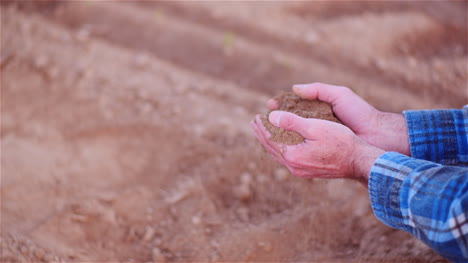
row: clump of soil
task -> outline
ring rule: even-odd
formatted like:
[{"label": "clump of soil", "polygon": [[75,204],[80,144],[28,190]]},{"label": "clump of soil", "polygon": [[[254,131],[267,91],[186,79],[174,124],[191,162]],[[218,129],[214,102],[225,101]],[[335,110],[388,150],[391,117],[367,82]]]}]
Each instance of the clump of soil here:
[{"label": "clump of soil", "polygon": [[[302,98],[291,92],[285,92],[278,96],[274,99],[280,104],[278,110],[291,112],[299,116],[306,118],[313,118],[326,120],[341,123],[335,116],[329,103],[324,102],[317,100],[307,100]],[[272,136],[269,140],[289,145],[295,145],[304,142],[305,138],[298,133],[273,126],[268,120],[267,115],[262,115],[261,118],[263,124]]]}]

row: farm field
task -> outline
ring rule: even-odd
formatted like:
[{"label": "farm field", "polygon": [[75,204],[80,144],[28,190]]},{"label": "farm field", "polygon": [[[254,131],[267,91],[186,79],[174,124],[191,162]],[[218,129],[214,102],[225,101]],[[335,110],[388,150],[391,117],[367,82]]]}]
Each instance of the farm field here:
[{"label": "farm field", "polygon": [[321,82],[347,86],[380,110],[398,112],[408,109],[458,108],[468,103],[468,37],[467,2],[394,2],[388,1],[326,2],[211,2],[49,1],[41,2],[1,1],[0,69],[1,75],[1,262],[173,262],[201,261],[388,262],[447,262],[422,243],[407,233],[389,228],[374,217],[366,188],[356,182],[341,180],[302,179],[291,176],[288,171],[275,163],[255,140],[248,122],[258,113],[267,113],[265,101],[298,83]]}]

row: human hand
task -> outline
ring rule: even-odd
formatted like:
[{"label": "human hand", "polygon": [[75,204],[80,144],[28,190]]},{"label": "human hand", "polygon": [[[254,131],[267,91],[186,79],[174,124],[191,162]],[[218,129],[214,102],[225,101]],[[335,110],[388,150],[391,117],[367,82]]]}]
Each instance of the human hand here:
[{"label": "human hand", "polygon": [[255,120],[250,122],[256,137],[269,153],[280,163],[287,167],[293,175],[301,177],[311,178],[315,177],[326,178],[348,178],[358,180],[366,184],[371,167],[373,163],[384,151],[368,144],[358,137],[347,127],[337,123],[323,120],[302,118],[292,113],[281,111],[272,111],[269,116],[269,120],[274,126],[299,133],[306,139],[303,143],[296,145],[287,145],[273,142],[269,139],[271,135],[263,125],[259,115],[257,115]]},{"label": "human hand", "polygon": [[[349,88],[340,86],[336,86],[320,83],[311,83],[313,84],[294,85],[293,90],[297,95],[305,99],[313,100],[317,99],[331,104],[335,115],[341,122],[354,131],[354,133],[367,142],[380,148],[387,151],[395,151],[409,156],[410,154],[408,134],[406,121],[403,115],[394,113],[382,112],[376,109],[357,95]],[[279,107],[278,102],[272,99],[267,102],[268,109],[274,110]]]}]

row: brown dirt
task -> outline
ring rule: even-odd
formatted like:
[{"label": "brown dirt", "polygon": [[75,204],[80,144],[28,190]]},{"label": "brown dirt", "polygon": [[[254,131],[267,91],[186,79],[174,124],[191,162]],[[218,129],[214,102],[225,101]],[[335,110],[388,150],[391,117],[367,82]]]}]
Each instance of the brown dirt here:
[{"label": "brown dirt", "polygon": [[[305,100],[291,92],[284,92],[275,98],[279,105],[278,111],[279,110],[291,112],[299,116],[306,118],[313,118],[331,121],[342,124],[335,116],[333,112],[330,104],[317,100]],[[286,130],[282,128],[279,128],[271,124],[268,120],[268,115],[262,115],[261,119],[266,129],[270,132],[272,141],[290,145],[295,145],[304,142],[304,137],[296,132]]]},{"label": "brown dirt", "polygon": [[[361,12],[362,1],[336,8],[325,2],[268,2],[72,1],[1,1],[0,73],[1,89],[1,219],[0,262],[99,262],[224,261],[365,262],[445,262],[412,235],[388,227],[376,220],[369,205],[368,191],[358,183],[342,180],[306,180],[292,177],[259,148],[248,124],[254,114],[266,111],[265,100],[296,83],[323,82],[349,86],[377,108],[389,111],[409,109],[460,107],[467,102],[467,58],[466,45],[466,14],[457,2],[420,2],[383,5]],[[443,41],[452,31],[465,36],[451,38],[447,49]],[[409,36],[423,36],[425,48],[418,54],[420,42]]]}]

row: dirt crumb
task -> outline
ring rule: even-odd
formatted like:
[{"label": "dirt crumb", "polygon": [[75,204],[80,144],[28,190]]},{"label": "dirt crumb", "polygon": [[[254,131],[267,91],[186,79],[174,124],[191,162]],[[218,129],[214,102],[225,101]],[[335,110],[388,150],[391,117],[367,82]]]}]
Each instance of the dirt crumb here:
[{"label": "dirt crumb", "polygon": [[[279,110],[291,112],[305,118],[315,118],[341,123],[335,116],[333,113],[331,105],[328,103],[317,100],[307,100],[300,97],[291,92],[284,92],[274,99],[279,103]],[[272,135],[271,140],[288,145],[295,145],[304,142],[304,137],[295,132],[276,127],[269,122],[267,116],[269,115],[262,115],[261,118],[263,123],[266,128]]]}]

